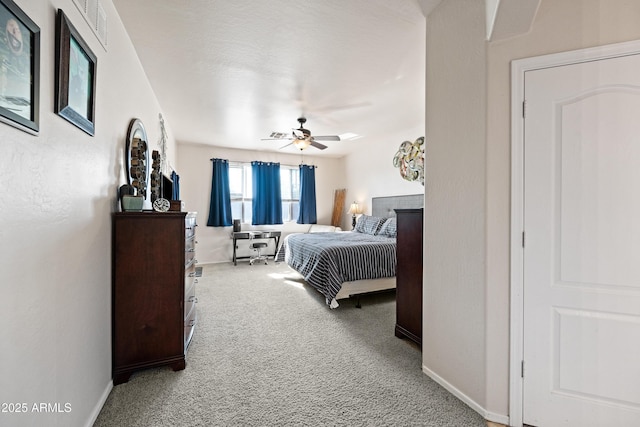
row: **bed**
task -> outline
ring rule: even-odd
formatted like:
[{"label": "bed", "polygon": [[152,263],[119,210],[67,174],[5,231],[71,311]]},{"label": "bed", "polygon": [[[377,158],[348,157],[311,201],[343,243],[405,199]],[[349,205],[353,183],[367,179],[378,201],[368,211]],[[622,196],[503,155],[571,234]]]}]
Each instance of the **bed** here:
[{"label": "bed", "polygon": [[325,296],[326,303],[332,308],[339,307],[338,300],[361,294],[394,289],[396,265],[395,208],[423,207],[423,194],[372,198],[372,216],[362,215],[358,220],[354,231],[337,233],[290,234],[283,242],[278,255],[280,260],[284,260],[288,265],[302,275],[305,281]]}]

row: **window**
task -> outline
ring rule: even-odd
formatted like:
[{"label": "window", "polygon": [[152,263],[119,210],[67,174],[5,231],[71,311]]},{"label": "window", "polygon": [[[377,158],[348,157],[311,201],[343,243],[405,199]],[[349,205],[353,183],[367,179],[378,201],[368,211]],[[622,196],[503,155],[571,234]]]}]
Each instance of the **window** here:
[{"label": "window", "polygon": [[283,222],[298,220],[299,212],[300,188],[300,173],[298,167],[286,166],[281,166],[280,170],[281,180],[282,212],[283,218]]},{"label": "window", "polygon": [[[250,163],[245,163],[229,162],[229,181],[231,198],[232,218],[239,219],[244,223],[252,223],[252,172]],[[283,222],[293,221],[297,220],[299,213],[300,183],[299,180],[299,168],[295,166],[280,165]]]}]

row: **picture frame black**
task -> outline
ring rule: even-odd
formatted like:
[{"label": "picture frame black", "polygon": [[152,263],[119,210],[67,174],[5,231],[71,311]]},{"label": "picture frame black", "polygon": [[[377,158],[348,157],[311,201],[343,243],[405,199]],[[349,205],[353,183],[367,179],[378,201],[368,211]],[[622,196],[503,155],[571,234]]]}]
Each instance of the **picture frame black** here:
[{"label": "picture frame black", "polygon": [[39,132],[39,99],[40,77],[40,28],[11,0],[0,0],[0,27],[4,31],[0,31],[0,61],[3,65],[0,70],[0,79],[3,83],[0,87],[0,121],[37,136]]},{"label": "picture frame black", "polygon": [[58,9],[56,23],[56,31],[55,64],[56,69],[55,112],[91,136],[95,135],[95,105],[97,58],[72,24],[62,9]]}]

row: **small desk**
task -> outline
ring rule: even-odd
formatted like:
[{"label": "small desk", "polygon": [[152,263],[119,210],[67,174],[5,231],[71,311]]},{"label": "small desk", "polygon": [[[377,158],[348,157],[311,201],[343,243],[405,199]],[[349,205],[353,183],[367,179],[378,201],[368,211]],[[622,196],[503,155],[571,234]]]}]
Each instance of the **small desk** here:
[{"label": "small desk", "polygon": [[237,265],[237,259],[246,259],[251,257],[236,257],[237,241],[240,240],[265,239],[273,239],[275,243],[275,248],[274,252],[271,256],[275,257],[277,253],[279,247],[279,243],[281,235],[281,231],[242,231],[238,232],[232,232],[231,237],[233,240],[233,261],[234,265]]}]

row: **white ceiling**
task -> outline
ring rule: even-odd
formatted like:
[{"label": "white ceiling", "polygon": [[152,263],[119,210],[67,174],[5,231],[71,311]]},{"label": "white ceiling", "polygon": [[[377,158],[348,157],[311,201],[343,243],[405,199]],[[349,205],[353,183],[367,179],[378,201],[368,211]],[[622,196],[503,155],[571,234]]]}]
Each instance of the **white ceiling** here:
[{"label": "white ceiling", "polygon": [[[425,40],[425,20],[422,9],[440,0],[241,0],[113,0],[130,36],[173,133],[177,141],[246,149],[277,150],[289,141],[260,141],[273,131],[290,132],[292,127],[298,127],[297,118],[303,114],[308,120],[305,126],[314,135],[342,135],[349,132],[361,135],[359,139],[325,143],[327,150],[307,149],[304,154],[340,157],[354,150],[366,149],[366,143],[383,134],[402,134],[404,129],[412,130],[405,138],[415,140],[415,128],[424,126]],[[295,153],[296,149],[291,146],[281,151]]]}]

